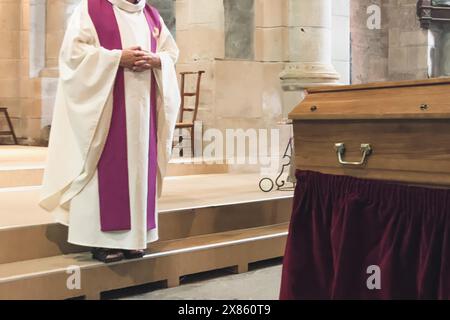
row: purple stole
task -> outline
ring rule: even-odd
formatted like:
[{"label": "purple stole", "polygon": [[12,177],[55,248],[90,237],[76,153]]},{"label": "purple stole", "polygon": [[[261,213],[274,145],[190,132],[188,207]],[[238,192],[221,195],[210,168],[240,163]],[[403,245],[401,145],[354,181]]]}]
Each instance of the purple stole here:
[{"label": "purple stole", "polygon": [[[131,230],[131,216],[129,186],[127,146],[126,110],[125,99],[125,86],[124,69],[119,67],[116,77],[113,92],[113,107],[111,123],[105,146],[98,164],[99,197],[101,228],[103,232]],[[88,11],[97,32],[101,47],[110,50],[123,48],[119,29],[112,4],[106,0],[88,0]],[[157,144],[156,79],[152,70],[151,75],[150,136],[149,149],[147,211],[147,231],[156,228],[155,212],[157,168]],[[146,5],[144,12],[150,29],[151,45],[151,51],[155,53],[157,48],[157,38],[161,29],[159,14],[153,7]]]}]

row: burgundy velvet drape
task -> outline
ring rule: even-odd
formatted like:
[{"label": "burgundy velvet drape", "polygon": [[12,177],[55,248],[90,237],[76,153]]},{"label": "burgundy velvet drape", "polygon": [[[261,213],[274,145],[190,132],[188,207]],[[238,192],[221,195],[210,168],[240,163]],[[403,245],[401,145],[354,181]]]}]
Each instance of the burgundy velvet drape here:
[{"label": "burgundy velvet drape", "polygon": [[[301,299],[450,299],[450,190],[414,187],[386,182],[361,179],[344,176],[336,176],[304,171],[297,171],[298,181],[283,268],[281,291],[280,298],[284,300]],[[375,273],[367,268],[371,266],[379,266],[381,289],[368,289],[367,280]]]}]

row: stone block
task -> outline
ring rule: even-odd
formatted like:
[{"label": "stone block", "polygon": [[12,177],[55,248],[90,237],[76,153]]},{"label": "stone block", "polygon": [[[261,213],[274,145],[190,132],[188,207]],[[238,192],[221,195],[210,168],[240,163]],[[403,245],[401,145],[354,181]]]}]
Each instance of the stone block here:
[{"label": "stone block", "polygon": [[31,98],[40,97],[41,95],[41,86],[40,79],[37,78],[33,79],[26,78],[22,78],[19,82],[19,93],[21,98]]},{"label": "stone block", "polygon": [[429,50],[428,46],[410,46],[412,47],[407,47],[407,70],[427,69],[429,65]]},{"label": "stone block", "polygon": [[20,71],[20,60],[16,59],[1,59],[0,62],[0,79],[16,79]]},{"label": "stone block", "polygon": [[286,26],[287,22],[288,6],[288,0],[256,0],[255,5],[255,27],[277,27]]},{"label": "stone block", "polygon": [[389,69],[389,73],[396,72],[403,72],[407,71],[408,65],[407,59],[408,53],[408,52],[407,48],[403,47],[393,47],[389,49],[389,64],[388,62]]},{"label": "stone block", "polygon": [[188,12],[189,1],[187,0],[177,0],[175,3],[176,23],[176,29],[178,33],[181,30],[187,30],[187,29],[189,25],[189,10]]},{"label": "stone block", "polygon": [[216,61],[216,76],[215,100],[216,116],[224,118],[263,119],[269,119],[280,118],[282,110],[280,81],[279,74],[283,68],[283,63],[266,63],[239,61]]},{"label": "stone block", "polygon": [[388,36],[389,38],[389,47],[397,47],[401,46],[401,40],[400,38],[401,32],[400,28],[392,28],[390,29],[389,30]]},{"label": "stone block", "polygon": [[270,61],[274,62],[279,61],[285,61],[285,27],[275,27],[273,28],[256,28],[255,33],[255,61]]},{"label": "stone block", "polygon": [[20,31],[20,52],[19,56],[21,59],[25,59],[28,60],[29,58],[29,47],[30,49],[29,42],[29,32],[27,31]]},{"label": "stone block", "polygon": [[3,98],[15,98],[19,97],[19,82],[15,79],[0,79],[0,97]]},{"label": "stone block", "polygon": [[20,31],[20,1],[0,1],[0,31]]},{"label": "stone block", "polygon": [[41,118],[42,114],[41,113],[41,100],[39,99],[25,98],[26,99],[21,99],[20,103],[21,105],[21,117],[24,118]]},{"label": "stone block", "polygon": [[[223,25],[224,19],[224,0],[190,0],[188,9],[189,15],[189,24],[214,24]],[[241,4],[237,3],[236,5],[238,6]],[[243,0],[239,0],[240,3]]]},{"label": "stone block", "polygon": [[[209,25],[193,25],[187,30],[183,30],[178,32],[177,42],[180,50],[180,55],[179,62],[182,63],[204,60],[211,60],[217,58],[224,58],[224,39],[223,30],[217,29]],[[205,41],[206,38],[210,41]]]},{"label": "stone block", "polygon": [[[328,52],[331,52],[331,30],[322,28],[310,27],[293,27],[288,29],[288,42],[290,46],[289,51],[288,61],[317,62],[330,63]],[[297,40],[301,38],[301,41]]]},{"label": "stone block", "polygon": [[331,9],[330,5],[331,0],[316,0],[312,1],[308,0],[290,0],[288,4],[288,27],[310,27],[331,28],[331,22],[328,16],[332,13],[326,9]]},{"label": "stone block", "polygon": [[20,58],[20,31],[8,31],[0,30],[0,39],[2,39],[2,46],[0,46],[0,59],[16,59]]},{"label": "stone block", "polygon": [[387,67],[388,63],[387,58],[383,58],[379,57],[375,59],[371,59],[368,66],[369,78],[368,77],[369,82],[387,81],[388,77],[388,69]]},{"label": "stone block", "polygon": [[429,38],[428,34],[428,30],[413,30],[415,31],[410,31],[400,32],[400,45],[403,46],[419,46],[428,45]]},{"label": "stone block", "polygon": [[[216,115],[220,117],[244,118],[251,119],[262,117],[261,107],[262,103],[262,93],[261,89],[263,85],[263,69],[261,63],[242,61],[216,61],[216,74],[218,75],[216,79],[215,98]],[[245,88],[245,94],[242,94],[243,88]]]}]

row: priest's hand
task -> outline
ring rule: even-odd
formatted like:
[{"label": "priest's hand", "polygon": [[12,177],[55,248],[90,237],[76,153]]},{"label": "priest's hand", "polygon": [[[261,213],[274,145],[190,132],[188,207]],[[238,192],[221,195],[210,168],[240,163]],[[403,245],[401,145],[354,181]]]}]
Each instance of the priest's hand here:
[{"label": "priest's hand", "polygon": [[142,51],[141,52],[141,47],[136,46],[130,48],[124,49],[122,50],[122,54],[120,62],[120,66],[124,68],[127,68],[133,70],[134,67],[136,62],[142,60],[142,58],[146,53]]},{"label": "priest's hand", "polygon": [[135,63],[133,69],[133,71],[137,72],[141,72],[153,68],[159,68],[161,65],[161,61],[158,55],[155,54],[150,52],[146,52],[142,51],[144,53]]}]

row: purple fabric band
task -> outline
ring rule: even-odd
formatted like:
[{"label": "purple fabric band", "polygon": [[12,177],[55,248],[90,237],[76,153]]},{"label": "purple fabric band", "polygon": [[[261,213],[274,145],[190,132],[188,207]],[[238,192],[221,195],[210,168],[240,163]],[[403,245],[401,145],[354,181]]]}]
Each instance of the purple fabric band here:
[{"label": "purple fabric band", "polygon": [[[119,67],[116,77],[113,93],[113,109],[111,123],[105,146],[98,164],[99,193],[101,230],[105,232],[118,231],[126,231],[131,229],[131,217],[128,172],[127,139],[126,114],[124,69]],[[123,48],[119,29],[112,4],[106,0],[88,0],[88,7],[89,14],[97,32],[100,44],[104,48],[110,50]],[[150,140],[149,157],[149,169],[147,211],[147,230],[156,228],[155,217],[156,175],[157,161],[156,152],[157,148],[156,111],[156,91],[155,78],[152,71]],[[150,28],[152,52],[156,52],[156,39],[153,34],[155,26],[160,31],[159,15],[156,10],[147,6],[144,11]]]},{"label": "purple fabric band", "polygon": [[[151,91],[150,114],[151,124],[150,122],[149,145],[148,181],[147,212],[147,229],[150,230],[156,228],[156,211],[156,193],[157,171],[158,166],[157,159],[157,88],[155,75],[153,71],[151,73]],[[151,40],[151,51],[156,53],[157,47],[157,42],[156,37],[158,37],[161,29],[161,25],[158,12],[153,7],[146,5],[144,12],[150,28]]]}]

